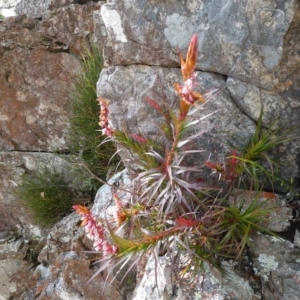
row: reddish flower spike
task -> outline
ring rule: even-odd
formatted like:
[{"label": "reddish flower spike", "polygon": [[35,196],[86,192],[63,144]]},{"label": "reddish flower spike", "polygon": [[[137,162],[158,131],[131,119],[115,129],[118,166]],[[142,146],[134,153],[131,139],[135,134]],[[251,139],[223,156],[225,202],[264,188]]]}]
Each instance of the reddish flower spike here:
[{"label": "reddish flower spike", "polygon": [[103,98],[98,98],[97,101],[99,102],[100,108],[99,123],[98,123],[101,128],[102,126],[102,134],[104,135],[111,136],[113,135],[113,131],[111,129],[109,125],[108,118],[109,111],[108,108],[108,101],[107,101]]},{"label": "reddish flower spike", "polygon": [[74,205],[73,208],[81,217],[82,222],[80,226],[85,226],[87,237],[93,241],[93,247],[94,247],[96,251],[98,251],[102,250],[104,256],[116,253],[117,249],[117,247],[113,245],[110,244],[105,238],[105,231],[103,227],[102,227],[100,223],[97,223],[95,216],[93,216],[89,209],[81,205]]}]

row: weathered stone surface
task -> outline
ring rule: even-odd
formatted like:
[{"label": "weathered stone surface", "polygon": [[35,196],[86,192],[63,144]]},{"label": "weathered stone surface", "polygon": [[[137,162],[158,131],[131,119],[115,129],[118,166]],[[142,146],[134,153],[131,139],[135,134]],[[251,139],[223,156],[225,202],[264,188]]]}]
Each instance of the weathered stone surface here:
[{"label": "weathered stone surface", "polygon": [[[175,82],[180,82],[180,70],[175,68],[162,68],[140,65],[136,66],[120,66],[105,68],[101,73],[97,86],[98,95],[110,100],[110,119],[112,127],[123,130],[124,129],[131,133],[141,133],[153,137],[157,136],[158,132],[158,126],[162,121],[161,116],[144,100],[148,97],[156,101],[161,104],[165,101],[176,109],[179,103],[179,99],[175,92],[173,86]],[[209,139],[207,135],[199,138],[199,149],[209,150],[209,147],[216,148],[220,147],[220,140],[227,142],[232,135],[236,135],[240,138],[235,140],[235,144],[242,140],[247,140],[254,129],[254,123],[242,114],[232,101],[226,92],[223,91],[225,84],[224,78],[220,75],[203,72],[198,72],[199,89],[204,92],[218,89],[222,91],[219,94],[204,105],[197,113],[197,117],[203,117],[213,112],[213,115],[205,119],[197,126],[193,127],[193,133],[209,131],[210,128],[213,128]],[[128,157],[126,152],[122,151],[119,154],[124,158],[125,164]],[[209,151],[206,154],[206,160],[209,155]],[[225,144],[226,151],[230,151],[229,150]],[[218,118],[218,122],[213,121]],[[132,167],[128,164],[128,168]]]},{"label": "weathered stone surface", "polygon": [[205,266],[205,271],[199,273],[197,278],[192,285],[188,282],[191,274],[187,273],[184,278],[181,279],[181,283],[174,280],[172,285],[171,280],[171,269],[170,264],[165,257],[159,257],[156,265],[153,255],[149,259],[145,269],[144,275],[141,281],[134,291],[133,300],[194,300],[198,299],[209,300],[222,300],[249,299],[253,300],[260,299],[260,295],[255,293],[249,283],[249,278],[245,279],[235,273],[233,269],[235,264],[232,262],[224,262],[223,267],[228,271],[228,276],[221,276],[218,271],[214,270],[207,266]]},{"label": "weathered stone surface", "polygon": [[95,198],[92,209],[91,210],[94,215],[104,220],[107,218],[114,219],[115,215],[115,203],[113,200],[113,193],[116,193],[121,200],[125,205],[129,202],[131,194],[132,181],[131,180],[127,170],[125,168],[124,170],[116,174],[108,180],[107,184],[103,185],[98,191]]},{"label": "weathered stone surface", "polygon": [[294,242],[293,242],[295,246],[298,246],[296,247],[300,248],[300,232],[296,229],[294,238]]},{"label": "weathered stone surface", "polygon": [[[45,21],[41,22],[21,16],[14,18],[8,18],[0,24],[0,62],[1,66],[0,71],[0,160],[0,214],[2,219],[0,230],[11,230],[17,227],[21,228],[26,223],[29,227],[29,231],[35,231],[34,227],[30,229],[30,221],[27,213],[13,194],[13,190],[23,174],[39,168],[38,160],[53,161],[51,154],[37,153],[42,151],[65,150],[68,118],[69,114],[68,106],[71,99],[69,95],[73,80],[80,70],[80,61],[73,53],[80,53],[85,45],[89,42],[93,30],[92,11],[100,7],[96,4],[91,4],[86,6],[72,5],[50,13]],[[66,164],[60,161],[61,169]],[[16,152],[20,150],[29,152]]]},{"label": "weathered stone surface", "polygon": [[[267,72],[277,66],[280,60],[282,52],[283,39],[289,27],[298,4],[296,0],[284,1],[271,0],[267,1],[254,1],[250,0],[236,1],[215,0],[207,1],[191,1],[179,3],[175,1],[162,2],[158,1],[142,1],[134,0],[129,2],[112,1],[108,4],[101,7],[101,15],[106,31],[106,36],[97,37],[106,50],[112,54],[106,56],[114,65],[119,64],[125,65],[135,63],[140,63],[150,65],[166,65],[170,67],[178,65],[177,48],[181,49],[186,47],[192,33],[198,34],[200,41],[200,50],[199,65],[201,69],[234,76],[244,80],[257,82],[257,75]],[[258,74],[257,62],[253,58],[259,59],[262,68]]]},{"label": "weathered stone surface", "polygon": [[[71,5],[62,7],[47,13],[41,21],[24,16],[11,17],[0,23],[0,160],[0,233],[16,230],[26,237],[35,236],[41,236],[45,233],[37,227],[32,225],[28,213],[12,192],[24,173],[38,170],[43,164],[54,165],[60,169],[65,169],[68,177],[71,181],[70,172],[71,168],[62,160],[44,151],[67,150],[66,141],[69,115],[70,91],[75,78],[81,70],[79,55],[85,46],[90,43],[94,29],[92,17],[94,10],[99,9],[99,4],[91,3],[87,5]],[[7,274],[3,278],[0,295],[5,299],[26,299],[23,293],[31,284],[29,269],[33,266],[27,267],[24,262],[16,257],[8,258],[4,255],[1,261],[0,272]],[[53,5],[62,5],[62,1],[56,1]],[[65,4],[83,1],[66,1]],[[45,4],[46,0],[39,3]]]},{"label": "weathered stone surface", "polygon": [[73,53],[80,53],[91,37],[93,31],[92,12],[100,6],[96,4],[85,6],[73,5],[48,14],[47,18],[42,22],[24,17],[8,18],[2,24],[0,48],[0,63],[2,67],[0,71],[1,110],[0,119],[0,150],[27,150],[47,151],[66,149],[66,137],[69,112],[68,107],[70,100],[70,90],[74,79],[80,70],[80,61]]},{"label": "weathered stone surface", "polygon": [[49,10],[54,10],[61,7],[67,6],[71,4],[86,4],[92,1],[97,2],[98,1],[88,0],[39,0],[38,2],[34,0],[22,0],[16,5],[15,12],[20,15],[22,14],[26,14],[28,18],[29,17],[34,18],[39,18],[43,17],[45,13]]},{"label": "weathered stone surface", "polygon": [[253,243],[250,249],[254,252],[253,264],[255,273],[261,278],[262,288],[262,292],[265,299],[272,299],[295,300],[299,298],[300,276],[300,265],[299,258],[300,252],[299,248],[295,247],[291,242],[273,237],[269,237],[258,233],[253,238]]},{"label": "weathered stone surface", "polygon": [[43,300],[49,299],[53,300],[72,299],[76,300],[113,299],[118,300],[123,298],[114,285],[108,286],[105,281],[105,277],[99,275],[89,283],[87,283],[96,270],[91,261],[94,261],[95,257],[84,252],[92,250],[91,243],[85,236],[84,229],[78,227],[79,221],[79,216],[73,213],[54,226],[47,238],[47,242],[40,254],[38,259],[42,263],[35,271],[35,285],[27,295],[28,300],[34,299]]},{"label": "weathered stone surface", "polygon": [[[219,75],[219,80],[224,82],[217,87],[225,87],[217,99],[223,96],[223,101],[212,99],[210,104],[224,109],[210,118],[210,122],[233,135],[240,129],[245,142],[253,130],[253,121],[257,121],[262,103],[264,107],[264,125],[268,126],[273,123],[277,125],[293,126],[298,123],[299,108],[298,99],[300,79],[296,71],[299,67],[298,45],[300,14],[299,4],[296,0],[284,1],[262,1],[258,0],[228,1],[191,1],[179,3],[175,1],[140,1],[135,0],[127,2],[112,1],[102,6],[100,11],[94,13],[96,40],[103,46],[105,59],[108,69],[103,70],[98,83],[98,94],[112,101],[112,125],[116,127],[126,124],[125,128],[139,130],[143,133],[153,134],[157,116],[153,118],[153,123],[147,122],[153,116],[142,109],[142,94],[156,100],[164,93],[169,97],[172,80],[167,79],[168,85],[161,79],[160,91],[152,92],[154,87],[150,89],[146,86],[159,85],[154,80],[153,72],[160,74],[167,72],[157,69],[179,67],[178,48],[185,52],[192,33],[196,33],[199,38],[199,47],[198,70],[209,72],[210,79]],[[294,141],[281,147],[276,155],[278,159],[285,158],[284,177],[294,177],[299,167],[299,141]],[[211,89],[211,84],[201,85],[202,92]],[[127,109],[123,105],[116,107],[121,103],[126,103]],[[139,113],[138,117],[133,117],[134,112]],[[227,141],[232,142],[227,134]],[[140,78],[145,78],[142,84]],[[165,74],[159,78],[165,78]],[[223,132],[218,133],[223,136]]]},{"label": "weathered stone surface", "polygon": [[0,241],[0,276],[1,280],[0,291],[0,298],[4,300],[9,299],[25,299],[25,295],[26,291],[30,289],[34,284],[34,280],[32,280],[33,273],[34,271],[32,262],[25,260],[29,252],[29,241],[25,238],[15,233],[11,232],[1,232]]},{"label": "weathered stone surface", "polygon": [[[170,300],[172,297],[174,287],[173,287],[171,282],[172,274],[170,265],[167,260],[163,257],[158,258],[157,264],[155,263],[155,259],[152,254],[148,260],[146,267],[145,266],[144,276],[136,288],[133,295],[133,300],[150,300],[161,299]],[[155,271],[155,266],[158,268]],[[160,279],[156,281],[156,278]]]}]

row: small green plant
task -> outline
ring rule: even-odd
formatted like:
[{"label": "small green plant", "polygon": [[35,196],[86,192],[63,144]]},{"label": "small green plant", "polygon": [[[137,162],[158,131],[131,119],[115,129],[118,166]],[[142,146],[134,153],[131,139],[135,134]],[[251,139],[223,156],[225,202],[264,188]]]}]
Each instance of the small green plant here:
[{"label": "small green plant", "polygon": [[[267,220],[272,209],[265,206],[266,203],[255,198],[245,199],[240,203],[228,201],[233,196],[235,188],[240,186],[241,181],[250,179],[253,184],[249,185],[251,190],[261,191],[260,174],[266,175],[272,181],[274,170],[266,151],[289,140],[288,136],[276,136],[278,131],[262,131],[262,112],[256,127],[256,131],[249,143],[241,150],[233,149],[228,157],[220,161],[202,160],[197,163],[188,159],[190,155],[196,155],[206,153],[205,149],[193,149],[194,141],[203,134],[206,130],[190,135],[188,130],[210,115],[199,116],[201,105],[208,98],[214,96],[214,91],[203,96],[194,90],[197,85],[195,69],[197,58],[198,37],[193,34],[188,50],[186,60],[180,55],[183,85],[176,84],[175,88],[179,96],[179,110],[173,110],[166,101],[160,104],[150,98],[144,100],[164,117],[160,129],[164,138],[158,141],[139,134],[134,134],[112,129],[108,120],[109,108],[106,99],[98,98],[101,107],[100,122],[103,134],[114,139],[120,145],[133,153],[133,162],[140,170],[135,179],[129,206],[125,207],[118,195],[114,194],[116,217],[114,225],[104,220],[99,224],[87,208],[77,205],[73,207],[81,217],[84,225],[88,224],[87,228],[88,236],[95,241],[95,249],[103,253],[102,266],[95,275],[108,268],[112,271],[117,265],[120,269],[130,262],[130,269],[146,254],[152,251],[158,256],[162,253],[168,256],[172,264],[172,270],[182,275],[189,270],[194,270],[195,274],[207,263],[222,271],[220,260],[228,258],[239,259],[250,240],[250,234],[258,230],[269,234],[273,234],[261,225],[261,221]],[[124,238],[118,235],[118,228],[130,224],[130,234]],[[206,169],[211,171],[216,179],[212,185],[210,180],[202,177]],[[185,258],[185,267],[180,268],[180,261]],[[105,234],[107,230],[110,241]],[[266,167],[261,166],[266,162]]]},{"label": "small green plant", "polygon": [[25,174],[16,190],[16,194],[19,198],[24,206],[29,209],[32,219],[36,223],[42,226],[50,226],[54,224],[70,212],[72,206],[76,200],[75,199],[75,192],[71,190],[68,183],[60,171],[56,170],[53,166],[49,167],[44,167],[33,174]]},{"label": "small green plant", "polygon": [[72,95],[69,142],[69,148],[72,154],[72,161],[77,163],[84,179],[89,177],[90,181],[89,185],[92,190],[96,191],[101,183],[95,179],[91,178],[90,174],[85,171],[85,168],[100,179],[105,180],[109,166],[113,167],[118,162],[117,157],[111,159],[116,148],[112,142],[103,143],[104,137],[96,132],[99,131],[98,119],[99,111],[99,106],[96,101],[96,84],[103,66],[103,62],[101,50],[94,44],[90,48],[86,47],[82,55],[82,71],[74,84],[71,95]]},{"label": "small green plant", "polygon": [[212,170],[214,175],[219,180],[227,183],[227,187],[230,191],[234,188],[244,188],[258,190],[262,189],[265,185],[273,189],[273,183],[278,182],[282,185],[287,185],[286,181],[282,178],[278,176],[277,171],[279,167],[277,162],[272,157],[269,152],[281,144],[300,138],[294,133],[296,128],[279,127],[273,130],[271,125],[269,128],[264,128],[262,124],[263,108],[262,108],[257,122],[254,134],[246,144],[240,149],[232,150],[230,155],[223,160],[209,161],[205,161],[205,165]]},{"label": "small green plant", "polygon": [[0,12],[0,21],[5,19],[5,15],[4,17]]}]

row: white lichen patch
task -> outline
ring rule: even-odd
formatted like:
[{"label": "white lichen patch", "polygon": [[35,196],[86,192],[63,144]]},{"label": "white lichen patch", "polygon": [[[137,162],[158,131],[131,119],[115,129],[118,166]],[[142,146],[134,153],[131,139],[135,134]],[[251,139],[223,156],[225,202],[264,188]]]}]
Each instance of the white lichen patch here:
[{"label": "white lichen patch", "polygon": [[39,227],[29,224],[28,227],[30,233],[33,238],[34,236],[34,239],[42,239],[43,234],[42,233],[41,229]]},{"label": "white lichen patch", "polygon": [[58,149],[65,148],[66,146],[66,141],[64,137],[66,135],[59,136],[55,134],[49,134],[49,138],[47,139],[47,143],[53,147],[53,149]]},{"label": "white lichen patch", "polygon": [[36,86],[40,87],[44,87],[45,86],[47,82],[41,78],[38,78],[35,82]]},{"label": "white lichen patch", "polygon": [[30,156],[24,156],[24,160],[25,168],[29,170],[33,171],[37,169],[38,165],[37,161],[32,157]]},{"label": "white lichen patch", "polygon": [[187,6],[190,11],[194,11],[203,9],[204,4],[202,0],[190,0],[187,2]]},{"label": "white lichen patch", "polygon": [[269,46],[260,46],[259,49],[259,53],[264,59],[264,63],[265,67],[269,70],[271,70],[277,66],[281,58],[282,54],[282,47],[277,48],[279,49]]},{"label": "white lichen patch", "polygon": [[278,262],[276,262],[275,257],[272,255],[269,256],[263,253],[259,255],[258,260],[260,263],[260,264],[264,270],[271,271],[276,270],[278,266]]},{"label": "white lichen patch", "polygon": [[271,242],[284,242],[286,241],[282,238],[278,236],[279,237],[275,236],[271,236],[269,237],[268,237]]},{"label": "white lichen patch", "polygon": [[244,25],[242,22],[241,22],[235,22],[235,26],[240,29],[245,26]]},{"label": "white lichen patch", "polygon": [[22,102],[26,102],[27,98],[27,95],[20,91],[17,91],[16,94],[16,100]]},{"label": "white lichen patch", "polygon": [[5,115],[0,115],[0,121],[8,121],[9,119],[9,117]]},{"label": "white lichen patch", "polygon": [[26,124],[30,125],[35,124],[36,120],[35,116],[31,115],[27,115],[29,116],[26,116]]},{"label": "white lichen patch", "polygon": [[261,270],[259,271],[258,272],[257,268],[254,268],[255,273],[261,277],[264,281],[268,281],[269,280],[269,276],[271,271],[275,271],[278,267],[279,265],[274,256],[272,255],[269,256],[263,253],[261,254],[259,254],[258,261],[261,267]]},{"label": "white lichen patch", "polygon": [[114,35],[116,40],[125,43],[127,42],[127,38],[125,34],[124,33],[122,25],[121,18],[119,14],[116,10],[113,10],[109,9],[106,5],[102,5],[104,6],[101,6],[101,16],[106,28],[108,29],[108,32],[112,31]]}]

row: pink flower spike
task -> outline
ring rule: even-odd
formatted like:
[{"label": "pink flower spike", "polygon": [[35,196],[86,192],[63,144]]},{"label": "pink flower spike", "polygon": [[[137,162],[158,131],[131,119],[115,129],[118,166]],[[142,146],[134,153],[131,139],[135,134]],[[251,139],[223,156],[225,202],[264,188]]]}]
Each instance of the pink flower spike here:
[{"label": "pink flower spike", "polygon": [[111,128],[110,127],[108,120],[109,111],[108,108],[108,101],[103,98],[98,98],[97,101],[98,101],[100,106],[99,125],[100,126],[104,129],[102,129],[102,134],[105,135],[110,136],[110,138],[113,134],[113,132]]},{"label": "pink flower spike", "polygon": [[116,253],[117,249],[117,247],[113,245],[112,245],[106,240],[105,235],[105,231],[101,224],[97,222],[95,216],[93,216],[89,209],[83,206],[79,205],[74,205],[73,207],[76,212],[81,216],[81,220],[82,220],[81,226],[85,226],[85,229],[87,237],[93,241],[93,247],[94,247],[96,251],[98,251],[102,250],[104,256],[107,255]]},{"label": "pink flower spike", "polygon": [[195,101],[196,100],[194,95],[193,92],[194,87],[198,85],[198,84],[199,83],[195,82],[197,75],[196,73],[193,73],[190,78],[189,78],[185,81],[183,86],[179,85],[177,85],[177,90],[179,93],[183,101],[190,105],[194,103]]}]

